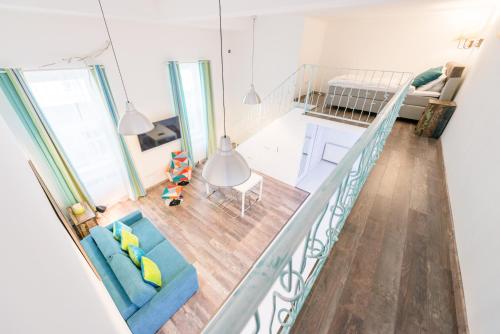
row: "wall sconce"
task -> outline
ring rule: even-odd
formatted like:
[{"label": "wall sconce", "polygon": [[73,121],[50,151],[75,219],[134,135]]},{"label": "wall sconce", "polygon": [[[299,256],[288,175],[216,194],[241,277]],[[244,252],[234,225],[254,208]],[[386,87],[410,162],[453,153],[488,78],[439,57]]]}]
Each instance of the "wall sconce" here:
[{"label": "wall sconce", "polygon": [[460,49],[469,49],[473,47],[479,48],[482,44],[484,40],[483,38],[479,38],[473,39],[461,37],[461,38],[458,39],[458,43],[457,48]]}]

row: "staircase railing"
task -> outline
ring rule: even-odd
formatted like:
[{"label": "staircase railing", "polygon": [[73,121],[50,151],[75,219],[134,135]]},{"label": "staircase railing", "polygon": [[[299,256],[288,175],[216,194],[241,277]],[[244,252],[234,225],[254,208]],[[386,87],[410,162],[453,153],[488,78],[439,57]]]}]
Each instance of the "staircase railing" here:
[{"label": "staircase railing", "polygon": [[238,133],[237,142],[242,142],[267,125],[295,108],[303,109],[309,115],[349,122],[357,125],[368,126],[391,98],[399,86],[410,77],[412,73],[404,72],[360,69],[337,68],[308,64],[303,64],[262,99],[262,103],[251,110],[234,127]]},{"label": "staircase railing", "polygon": [[[381,108],[362,135],[316,192],[312,194],[292,217],[256,262],[204,329],[204,333],[210,334],[215,333],[286,333],[290,330],[326,260],[339,237],[345,222],[371,170],[382,150],[410,86],[411,75],[406,75],[392,95]],[[289,103],[304,103],[300,106],[306,111],[312,108],[313,89],[320,90],[313,80],[314,76],[303,67],[304,72],[300,70],[292,75],[291,80],[298,75],[311,76],[300,84],[293,87],[292,101],[286,96]],[[308,85],[304,93],[299,93],[304,82]],[[276,112],[276,117],[287,110]]]},{"label": "staircase railing", "polygon": [[262,98],[262,103],[250,110],[246,115],[235,127],[239,133],[238,138],[238,142],[242,142],[251,136],[260,129],[290,111],[294,106],[294,102],[301,93],[308,89],[304,85],[305,81],[310,71],[308,65],[303,65],[298,68],[269,93]]}]

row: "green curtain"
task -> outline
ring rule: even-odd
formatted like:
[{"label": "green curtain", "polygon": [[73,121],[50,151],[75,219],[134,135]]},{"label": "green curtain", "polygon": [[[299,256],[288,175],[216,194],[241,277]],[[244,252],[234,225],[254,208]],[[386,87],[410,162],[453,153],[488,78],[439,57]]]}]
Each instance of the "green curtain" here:
[{"label": "green curtain", "polygon": [[174,61],[169,61],[168,64],[169,73],[172,95],[174,106],[175,112],[179,117],[181,128],[182,135],[181,138],[181,144],[182,150],[186,151],[189,159],[192,164],[194,162],[192,153],[192,149],[190,133],[186,106],[179,66],[178,62]]},{"label": "green curtain", "polygon": [[40,151],[55,177],[66,203],[86,202],[94,209],[94,205],[83,185],[78,178],[69,161],[64,154],[43,118],[38,106],[27,85],[20,70],[10,69],[0,70],[0,86],[35,145]]},{"label": "green curtain", "polygon": [[208,156],[211,156],[217,150],[216,133],[215,120],[213,102],[213,96],[211,76],[211,71],[210,62],[206,60],[199,61],[200,77],[201,82],[204,105],[206,113],[207,121],[208,136],[207,140],[208,146],[207,148]]},{"label": "green curtain", "polygon": [[[91,66],[91,71],[100,89],[104,101],[107,107],[111,117],[115,125],[115,129],[118,126],[119,116],[109,85],[107,77],[103,66],[99,65]],[[123,137],[117,132],[117,136],[118,136],[123,159],[125,164],[134,200],[140,197],[146,196],[146,192],[139,177],[126,143]]]}]

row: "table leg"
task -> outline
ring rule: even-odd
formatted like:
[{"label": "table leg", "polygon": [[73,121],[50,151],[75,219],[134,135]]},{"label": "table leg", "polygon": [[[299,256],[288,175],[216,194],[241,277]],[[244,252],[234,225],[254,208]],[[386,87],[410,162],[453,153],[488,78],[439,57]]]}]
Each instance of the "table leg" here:
[{"label": "table leg", "polygon": [[245,192],[242,192],[241,205],[241,217],[244,217],[245,211]]},{"label": "table leg", "polygon": [[210,195],[210,187],[208,183],[205,183],[206,194],[207,196]]}]

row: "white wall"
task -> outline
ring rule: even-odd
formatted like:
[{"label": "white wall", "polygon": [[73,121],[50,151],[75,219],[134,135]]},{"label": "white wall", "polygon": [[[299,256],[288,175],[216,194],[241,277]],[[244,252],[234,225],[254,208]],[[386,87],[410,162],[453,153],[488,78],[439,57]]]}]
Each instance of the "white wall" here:
[{"label": "white wall", "polygon": [[[166,64],[166,60],[192,61],[203,59],[211,59],[213,66],[213,79],[215,87],[220,87],[219,72],[218,33],[214,30],[203,30],[152,23],[117,20],[110,20],[110,26],[130,98],[138,109],[154,121],[174,115]],[[0,29],[0,38],[3,42],[0,57],[0,67],[36,68],[41,65],[53,62],[65,57],[84,55],[103,46],[107,38],[102,22],[97,18],[90,17],[0,10],[0,21],[3,27],[17,27],[13,29]],[[141,153],[137,137],[127,137],[127,142],[141,178],[146,187],[156,184],[165,178],[164,171],[170,156],[170,151],[179,148],[179,141]],[[110,51],[94,61],[106,66],[112,90],[118,107],[123,111],[125,99]],[[216,89],[214,98],[217,112],[220,101],[220,89]],[[19,22],[29,22],[29,24],[19,24]],[[53,68],[64,66],[59,64]],[[219,120],[220,113],[216,113]]]},{"label": "white wall", "polygon": [[500,38],[495,36],[500,30],[500,20],[498,20],[482,47],[476,63],[456,98],[458,107],[443,135],[442,141],[448,187],[452,209],[459,258],[463,281],[468,319],[471,333],[498,333],[500,328],[500,320],[498,316],[498,310],[500,306],[500,266],[497,259],[500,252],[500,207],[499,203],[500,195],[500,151],[497,146],[500,141],[500,104],[498,97],[500,90]]},{"label": "white wall", "polygon": [[300,64],[320,64],[322,60],[323,50],[325,42],[328,25],[328,21],[324,20],[307,17],[304,21],[304,29],[302,38],[302,42],[300,54]]},{"label": "white wall", "polygon": [[0,333],[129,333],[128,328],[105,290],[81,255],[53,211],[12,134],[0,116],[0,153],[2,160],[0,167],[0,208],[2,214],[2,241],[0,245],[0,254],[2,254],[2,273],[0,277],[0,308],[1,314]]},{"label": "white wall", "polygon": [[[200,29],[188,27],[111,18],[109,24],[130,98],[138,109],[154,121],[174,115],[170,91],[166,60],[189,61],[207,59],[211,60],[214,91],[214,99],[218,133],[222,134],[222,99],[220,73],[219,37],[217,29]],[[0,67],[18,67],[32,69],[67,57],[84,55],[103,46],[107,38],[102,21],[96,17],[28,12],[0,9],[0,21],[4,27],[12,26],[16,29],[1,29],[2,51],[0,55]],[[304,20],[302,16],[259,16],[256,28],[255,83],[262,98],[298,67]],[[241,120],[252,108],[241,103],[250,83],[251,37],[251,18],[242,19],[244,30],[224,30],[224,50],[228,133],[237,139],[237,130]],[[141,178],[147,188],[165,179],[164,170],[170,158],[170,151],[181,147],[178,141],[141,153],[137,137],[131,136],[126,139]],[[95,63],[105,64],[117,106],[122,112],[125,99],[110,51],[96,59]],[[20,26],[19,22],[30,22]]]},{"label": "white wall", "polygon": [[417,74],[431,67],[443,65],[448,61],[456,61],[467,65],[473,61],[477,49],[457,49],[457,38],[462,35],[481,34],[491,15],[490,7],[475,7],[473,2],[469,2],[469,6],[462,8],[448,8],[441,10],[428,11],[416,10],[401,10],[397,12],[386,12],[376,11],[371,15],[354,13],[329,19],[321,60],[322,65],[330,67],[375,69],[409,71]]},{"label": "white wall", "polygon": [[[304,16],[276,15],[274,16],[259,16],[256,21],[255,36],[255,54],[254,77],[255,88],[263,100],[266,96],[299,67],[304,25]],[[259,107],[243,105],[242,101],[250,86],[251,80],[251,59],[252,31],[251,18],[247,18],[245,28],[240,31],[227,33],[224,41],[225,49],[225,58],[227,65],[225,71],[228,113],[228,133],[234,141],[239,142],[241,138],[238,130],[245,125],[245,121],[248,113],[257,111]],[[231,54],[227,53],[227,49],[231,49]]]}]

